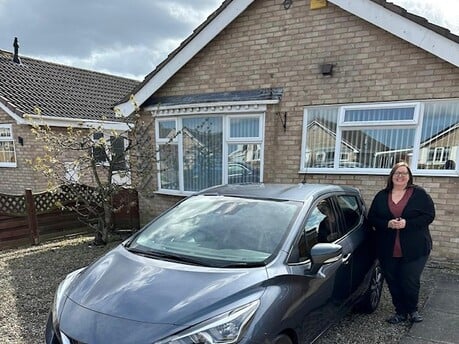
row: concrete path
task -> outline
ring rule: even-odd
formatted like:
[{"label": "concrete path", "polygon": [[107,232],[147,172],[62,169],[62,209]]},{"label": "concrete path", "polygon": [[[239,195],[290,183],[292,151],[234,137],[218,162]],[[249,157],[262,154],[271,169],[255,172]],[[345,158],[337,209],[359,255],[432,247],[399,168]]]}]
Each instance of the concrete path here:
[{"label": "concrete path", "polygon": [[419,310],[425,321],[413,324],[408,333],[400,342],[400,344],[459,344],[459,272],[444,271],[441,269],[434,269],[426,283],[433,283],[433,287],[431,293],[428,297],[423,308]]}]

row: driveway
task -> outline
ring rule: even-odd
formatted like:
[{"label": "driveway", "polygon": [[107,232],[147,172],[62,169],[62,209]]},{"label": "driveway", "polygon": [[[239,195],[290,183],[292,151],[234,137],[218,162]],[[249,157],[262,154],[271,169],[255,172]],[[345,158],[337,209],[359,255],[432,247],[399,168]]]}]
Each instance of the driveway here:
[{"label": "driveway", "polygon": [[[0,251],[0,328],[1,343],[17,344],[26,344],[43,343],[44,337],[44,331],[48,310],[51,305],[56,288],[67,273],[88,264],[117,244],[113,243],[105,247],[90,247],[91,237],[77,237],[47,243],[32,247]],[[387,324],[384,319],[391,314],[393,310],[387,290],[385,286],[380,305],[375,313],[368,315],[351,313],[340,322],[331,328],[317,343],[321,344],[346,343],[360,344],[373,343],[399,343],[401,339],[408,331],[411,325],[407,324],[396,326]],[[439,271],[439,267],[435,264],[431,263],[425,271],[421,288],[421,310],[433,285],[432,280]]]}]

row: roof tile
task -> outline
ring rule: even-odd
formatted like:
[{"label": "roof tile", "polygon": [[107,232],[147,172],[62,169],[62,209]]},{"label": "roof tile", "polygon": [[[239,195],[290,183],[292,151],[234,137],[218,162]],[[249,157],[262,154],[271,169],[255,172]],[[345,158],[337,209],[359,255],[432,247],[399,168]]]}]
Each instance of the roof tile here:
[{"label": "roof tile", "polygon": [[117,102],[132,91],[139,81],[82,69],[66,66],[20,56],[21,64],[13,62],[13,53],[0,50],[0,102],[19,115],[26,114],[33,114],[35,105],[40,108],[43,116],[83,119],[100,120],[105,117],[109,119],[116,120],[113,107]]}]

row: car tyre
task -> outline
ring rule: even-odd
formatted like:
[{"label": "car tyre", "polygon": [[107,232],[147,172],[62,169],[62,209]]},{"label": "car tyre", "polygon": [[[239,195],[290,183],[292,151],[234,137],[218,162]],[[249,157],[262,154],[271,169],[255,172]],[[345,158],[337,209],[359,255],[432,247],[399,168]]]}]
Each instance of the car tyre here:
[{"label": "car tyre", "polygon": [[274,339],[273,344],[293,344],[293,343],[291,339],[288,335],[282,334],[275,338],[275,341]]},{"label": "car tyre", "polygon": [[379,304],[381,298],[384,279],[379,263],[375,265],[372,273],[369,285],[367,289],[358,303],[354,309],[359,312],[368,314],[374,312],[377,308]]}]

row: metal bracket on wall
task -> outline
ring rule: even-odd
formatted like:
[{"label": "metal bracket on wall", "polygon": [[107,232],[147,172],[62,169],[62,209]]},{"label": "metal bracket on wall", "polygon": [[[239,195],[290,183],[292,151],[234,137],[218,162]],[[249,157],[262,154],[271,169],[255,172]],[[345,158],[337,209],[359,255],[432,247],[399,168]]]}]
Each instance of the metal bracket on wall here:
[{"label": "metal bracket on wall", "polygon": [[278,112],[276,113],[277,115],[280,119],[284,129],[284,133],[286,131],[287,121],[287,112]]},{"label": "metal bracket on wall", "polygon": [[284,9],[287,10],[290,8],[293,2],[293,0],[284,0],[283,5]]}]

